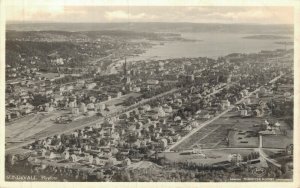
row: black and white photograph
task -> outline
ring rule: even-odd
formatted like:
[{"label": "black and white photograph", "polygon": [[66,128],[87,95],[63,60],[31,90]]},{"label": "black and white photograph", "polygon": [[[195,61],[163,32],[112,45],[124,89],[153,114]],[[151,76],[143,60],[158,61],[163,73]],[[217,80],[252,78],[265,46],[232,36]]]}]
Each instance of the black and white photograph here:
[{"label": "black and white photograph", "polygon": [[223,5],[219,4],[205,5],[157,6],[150,3],[136,6],[127,1],[120,5],[74,4],[63,1],[13,0],[5,2],[6,6],[4,29],[5,41],[3,73],[3,113],[3,169],[5,182],[213,182],[291,182],[295,181],[294,132],[294,92],[295,36],[294,5]]}]

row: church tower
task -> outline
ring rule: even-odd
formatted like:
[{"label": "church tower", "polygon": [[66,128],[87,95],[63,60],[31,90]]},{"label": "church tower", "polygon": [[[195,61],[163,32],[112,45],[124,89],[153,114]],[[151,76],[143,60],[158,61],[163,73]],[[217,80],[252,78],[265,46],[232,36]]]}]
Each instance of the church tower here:
[{"label": "church tower", "polygon": [[126,58],[125,56],[125,61],[123,65],[123,76],[126,77],[127,73],[127,63]]}]

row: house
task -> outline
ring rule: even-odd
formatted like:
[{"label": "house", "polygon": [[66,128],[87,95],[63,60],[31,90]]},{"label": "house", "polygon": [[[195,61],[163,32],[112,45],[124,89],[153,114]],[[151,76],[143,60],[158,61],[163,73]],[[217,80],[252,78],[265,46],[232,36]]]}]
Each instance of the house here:
[{"label": "house", "polygon": [[54,97],[54,102],[62,101],[64,98],[64,96],[60,95],[54,95],[53,99]]},{"label": "house", "polygon": [[192,130],[192,126],[190,125],[188,125],[184,127],[183,130],[186,131],[191,131]]},{"label": "house", "polygon": [[172,107],[167,105],[168,106],[163,107],[164,112],[168,113],[172,113],[172,109],[173,111]]},{"label": "house", "polygon": [[105,164],[106,165],[112,165],[112,166],[117,164],[117,162],[116,158],[112,157],[108,157],[108,159]]},{"label": "house", "polygon": [[78,137],[79,133],[77,132],[73,132],[72,134],[76,139]]},{"label": "house", "polygon": [[85,80],[77,80],[77,86],[84,86],[85,82]]},{"label": "house", "polygon": [[221,100],[221,106],[224,108],[229,108],[230,106],[230,101],[229,103],[228,99],[224,100]]},{"label": "house", "polygon": [[83,113],[87,112],[87,108],[85,104],[86,103],[81,103],[80,106],[79,111]]},{"label": "house", "polygon": [[161,108],[162,109],[157,110],[159,111],[157,113],[159,114],[157,114],[159,118],[160,117],[165,117],[166,115],[165,111]]},{"label": "house", "polygon": [[150,136],[146,136],[145,138],[144,136],[144,142],[145,140],[146,144],[153,142],[152,141]]},{"label": "house", "polygon": [[130,132],[134,132],[136,130],[136,126],[134,125],[132,125],[128,127],[128,131]]},{"label": "house", "polygon": [[164,119],[160,119],[159,121],[162,125],[166,125],[167,121],[165,118]]},{"label": "house", "polygon": [[61,157],[61,155],[57,153],[55,153],[52,151],[51,153],[50,151],[49,159],[60,159]]},{"label": "house", "polygon": [[90,110],[94,110],[95,109],[95,105],[93,103],[89,103],[88,105],[87,103],[87,109]]},{"label": "house", "polygon": [[150,111],[151,110],[151,106],[147,104],[145,105],[143,106],[145,107],[143,107],[145,111]]},{"label": "house", "polygon": [[60,86],[59,89],[60,92],[64,92],[66,90],[65,86]]},{"label": "house", "polygon": [[268,130],[259,131],[259,134],[266,135],[275,135],[276,134],[275,130],[271,129],[272,130],[266,129]]},{"label": "house", "polygon": [[162,127],[156,127],[155,130],[155,132],[160,133],[161,135],[162,131]]},{"label": "house", "polygon": [[86,88],[89,90],[90,90],[96,87],[98,85],[95,83],[88,83],[90,84],[86,84]]},{"label": "house", "polygon": [[237,163],[242,161],[242,156],[240,154],[236,153],[237,154],[230,154],[228,157],[228,161],[230,162]]},{"label": "house", "polygon": [[125,158],[122,162],[122,166],[126,166],[124,167],[131,165],[131,160],[129,158]]},{"label": "house", "polygon": [[66,86],[66,91],[71,91],[75,88],[71,85],[67,85],[69,86]]},{"label": "house", "polygon": [[12,114],[8,113],[6,115],[6,120],[9,121],[11,120],[11,115]]},{"label": "house", "polygon": [[150,85],[156,85],[160,82],[157,80],[147,80],[147,82],[146,83]]},{"label": "house", "polygon": [[287,146],[286,149],[286,154],[289,155],[293,155],[294,149],[293,144],[291,144]]},{"label": "house", "polygon": [[244,101],[245,104],[247,105],[251,104],[251,99],[250,98],[246,98]]},{"label": "house", "polygon": [[94,162],[92,162],[96,165],[103,166],[106,164],[107,160],[108,159],[98,157],[97,155],[94,159]]},{"label": "house", "polygon": [[173,138],[170,136],[169,136],[165,139],[167,139],[168,144],[172,144],[173,142]]},{"label": "house", "polygon": [[248,110],[241,110],[241,117],[246,117],[251,116],[248,114]]},{"label": "house", "polygon": [[181,136],[178,134],[174,134],[176,135],[172,136],[173,142],[176,142],[181,139]]},{"label": "house", "polygon": [[68,151],[64,151],[61,156],[63,159],[68,160],[70,157],[70,155]]},{"label": "house", "polygon": [[71,108],[71,113],[74,114],[79,114],[79,108]]},{"label": "house", "polygon": [[117,94],[117,98],[120,98],[122,96],[122,92],[118,92]]},{"label": "house", "polygon": [[193,148],[192,151],[193,154],[202,154],[202,152],[201,148]]},{"label": "house", "polygon": [[51,112],[55,109],[51,106],[46,106],[44,110],[46,111],[44,112]]},{"label": "house", "polygon": [[267,89],[265,87],[261,87],[259,91],[260,96],[261,95],[265,95],[267,93]]},{"label": "house", "polygon": [[77,103],[76,100],[74,101],[69,102],[68,106],[71,108],[73,108],[77,107]]},{"label": "house", "polygon": [[95,106],[96,110],[100,112],[104,111],[106,107],[107,106],[103,103],[96,103]]},{"label": "house", "polygon": [[164,139],[160,139],[159,142],[159,147],[163,149],[165,149],[168,145],[167,139],[163,138]]},{"label": "house", "polygon": [[88,160],[89,164],[93,164],[94,163],[94,159],[93,155],[89,155],[88,158]]},{"label": "house", "polygon": [[256,108],[253,112],[254,115],[258,117],[261,117],[263,113],[261,110],[257,109]]},{"label": "house", "polygon": [[134,92],[140,92],[141,90],[141,88],[139,87],[133,87],[132,90]]},{"label": "house", "polygon": [[204,115],[203,118],[204,119],[210,119],[211,117],[212,116],[208,113]]},{"label": "house", "polygon": [[24,115],[28,114],[32,112],[32,108],[27,107],[23,107],[21,110],[21,114]]},{"label": "house", "polygon": [[243,96],[247,96],[249,93],[247,89],[245,89],[241,91],[243,94]]},{"label": "house", "polygon": [[133,143],[133,147],[138,148],[142,147],[141,146],[141,142],[142,141],[138,140]]},{"label": "house", "polygon": [[276,122],[272,128],[276,130],[279,130],[281,125],[279,122]]},{"label": "house", "polygon": [[158,114],[154,114],[150,117],[153,118],[151,119],[155,121],[159,119],[159,118]]},{"label": "house", "polygon": [[49,89],[45,91],[45,95],[51,95],[53,92],[53,90],[51,89]]},{"label": "house", "polygon": [[74,154],[72,154],[71,157],[71,161],[73,162],[77,162],[77,160],[78,160],[76,155]]},{"label": "house", "polygon": [[96,98],[94,96],[90,96],[89,99],[91,103],[95,103],[96,102]]},{"label": "house", "polygon": [[181,117],[180,116],[176,116],[174,119],[175,122],[181,122]]},{"label": "house", "polygon": [[199,126],[199,123],[196,121],[192,121],[194,122],[190,122],[192,123],[190,124],[192,128],[195,128]]}]

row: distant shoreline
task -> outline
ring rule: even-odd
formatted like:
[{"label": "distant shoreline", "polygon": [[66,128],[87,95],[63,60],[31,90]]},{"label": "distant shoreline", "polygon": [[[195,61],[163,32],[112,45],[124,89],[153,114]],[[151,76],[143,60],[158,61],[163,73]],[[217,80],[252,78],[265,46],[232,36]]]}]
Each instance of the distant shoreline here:
[{"label": "distant shoreline", "polygon": [[200,23],[178,22],[135,22],[129,23],[125,22],[113,23],[108,22],[96,23],[66,23],[56,22],[48,23],[16,22],[10,22],[6,22],[6,31],[10,30],[25,31],[45,31],[50,30],[73,31],[90,31],[113,30],[126,30],[148,32],[169,32],[174,33],[174,32],[211,33],[230,33],[253,34],[286,34],[290,34],[294,33],[293,25],[289,24],[269,24],[265,25],[257,24],[241,24],[207,23]]},{"label": "distant shoreline", "polygon": [[294,42],[293,41],[289,41],[287,42],[275,42],[276,44],[289,45],[294,45]]},{"label": "distant shoreline", "polygon": [[241,38],[248,39],[253,39],[268,40],[283,39],[289,39],[291,38],[287,36],[277,35],[249,35],[251,36],[246,36]]}]

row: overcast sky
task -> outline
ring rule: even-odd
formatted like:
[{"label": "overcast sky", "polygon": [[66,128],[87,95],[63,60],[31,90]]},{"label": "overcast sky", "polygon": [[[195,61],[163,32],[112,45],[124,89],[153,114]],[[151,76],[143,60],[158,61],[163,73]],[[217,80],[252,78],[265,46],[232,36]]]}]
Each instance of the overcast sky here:
[{"label": "overcast sky", "polygon": [[66,2],[66,0],[42,0],[12,0],[7,1],[6,16],[6,20],[11,21],[29,21],[62,22],[185,22],[208,23],[247,23],[270,24],[293,24],[293,8],[285,6],[250,6],[246,7],[232,6],[150,6],[131,6],[128,2],[127,6],[83,6],[83,4],[75,4],[77,6],[71,6],[74,5]]}]

